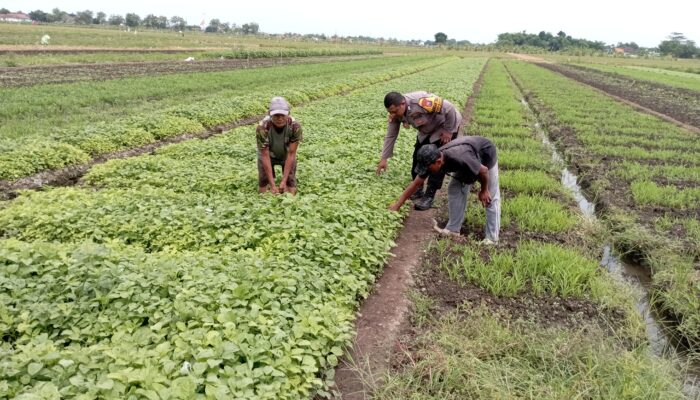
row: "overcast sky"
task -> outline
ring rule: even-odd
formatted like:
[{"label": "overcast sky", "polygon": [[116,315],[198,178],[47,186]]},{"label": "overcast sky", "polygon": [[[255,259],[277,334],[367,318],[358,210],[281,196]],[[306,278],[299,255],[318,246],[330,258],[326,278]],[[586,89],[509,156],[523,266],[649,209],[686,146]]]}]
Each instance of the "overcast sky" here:
[{"label": "overcast sky", "polygon": [[545,0],[483,0],[476,2],[452,0],[433,1],[397,0],[390,1],[366,0],[340,1],[251,0],[223,2],[212,0],[203,0],[180,2],[159,0],[147,1],[124,0],[116,1],[65,0],[57,1],[29,0],[15,1],[0,0],[0,6],[15,11],[29,12],[38,9],[47,12],[57,7],[70,13],[85,10],[123,15],[132,11],[143,18],[149,14],[184,17],[189,24],[199,25],[203,18],[207,23],[214,18],[239,25],[250,22],[258,23],[262,32],[273,33],[323,33],[327,35],[365,36],[404,39],[434,40],[434,33],[445,32],[450,39],[467,40],[476,43],[490,43],[496,41],[499,33],[525,31],[529,33],[537,33],[543,30],[555,34],[561,30],[572,37],[600,41],[610,44],[634,41],[643,47],[655,47],[672,32],[681,32],[700,45],[700,0],[673,0],[649,2],[644,0],[589,0],[585,1]]}]

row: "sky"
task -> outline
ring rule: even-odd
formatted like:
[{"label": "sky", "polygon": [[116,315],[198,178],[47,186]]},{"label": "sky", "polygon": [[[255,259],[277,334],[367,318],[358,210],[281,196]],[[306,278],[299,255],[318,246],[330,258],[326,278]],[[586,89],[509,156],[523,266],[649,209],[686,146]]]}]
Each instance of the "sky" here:
[{"label": "sky", "polygon": [[473,43],[491,43],[496,41],[499,33],[524,31],[531,33],[563,31],[572,37],[614,44],[620,42],[635,42],[642,47],[655,47],[672,32],[680,32],[700,45],[700,1],[684,0],[650,1],[646,0],[589,0],[585,1],[547,0],[482,0],[477,2],[452,0],[432,1],[398,0],[388,1],[366,0],[341,1],[255,0],[235,0],[227,2],[204,0],[181,2],[158,0],[148,1],[122,0],[118,1],[62,0],[47,1],[39,0],[0,0],[0,8],[28,12],[39,9],[48,13],[55,7],[70,13],[86,10],[116,14],[136,13],[143,18],[148,14],[163,15],[169,18],[176,15],[185,18],[188,24],[197,25],[204,19],[207,23],[214,18],[237,25],[253,22],[258,23],[263,33],[322,33],[327,35],[384,37],[405,40],[434,40],[435,33],[444,32],[449,39],[468,40]]}]

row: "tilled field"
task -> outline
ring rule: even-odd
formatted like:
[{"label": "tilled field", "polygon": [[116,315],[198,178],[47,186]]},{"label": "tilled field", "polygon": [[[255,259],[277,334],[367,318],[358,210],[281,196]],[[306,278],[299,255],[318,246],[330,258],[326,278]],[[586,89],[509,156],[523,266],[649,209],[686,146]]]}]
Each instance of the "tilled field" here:
[{"label": "tilled field", "polygon": [[239,69],[322,62],[365,59],[373,56],[362,55],[356,56],[300,57],[285,58],[235,59],[195,61],[188,62],[182,61],[174,61],[131,63],[84,64],[68,65],[60,65],[14,68],[0,68],[0,87],[10,87],[29,86],[41,84],[66,83],[85,81],[107,80],[127,77],[196,72],[212,72]]},{"label": "tilled field", "polygon": [[700,93],[690,90],[685,90],[647,81],[637,80],[617,74],[603,72],[584,67],[578,66],[555,64],[537,64],[542,67],[559,73],[580,82],[587,84],[611,94],[640,105],[684,123],[700,128]]}]

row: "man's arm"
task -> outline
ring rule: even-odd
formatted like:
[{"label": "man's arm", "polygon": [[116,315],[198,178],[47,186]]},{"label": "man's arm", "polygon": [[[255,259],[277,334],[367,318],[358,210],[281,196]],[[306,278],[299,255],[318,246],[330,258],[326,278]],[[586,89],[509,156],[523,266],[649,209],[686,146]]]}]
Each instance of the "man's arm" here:
[{"label": "man's arm", "polygon": [[461,116],[457,114],[457,112],[452,104],[445,100],[444,101],[443,108],[442,112],[444,112],[445,118],[443,125],[441,129],[441,136],[440,138],[443,145],[449,142],[452,138],[452,134],[458,131],[461,120]]},{"label": "man's arm", "polygon": [[389,120],[387,127],[387,132],[385,136],[384,143],[381,156],[381,159],[377,167],[376,172],[377,176],[387,169],[387,164],[388,160],[393,154],[393,149],[399,133],[400,127],[400,121]]},{"label": "man's arm", "polygon": [[489,179],[488,168],[482,164],[479,170],[478,178],[481,187],[479,192],[478,197],[485,208],[491,203],[491,197],[490,193],[488,189],[489,183]]},{"label": "man's arm", "polygon": [[262,160],[263,170],[270,184],[270,188],[273,193],[277,193],[278,191],[277,186],[276,188],[275,182],[272,171],[272,165],[271,165],[269,149],[268,147],[264,147],[260,149],[260,151]]},{"label": "man's arm", "polygon": [[283,175],[282,179],[280,183],[279,190],[280,192],[284,192],[286,190],[286,186],[289,175],[293,165],[296,159],[296,153],[299,145],[299,141],[294,142],[290,142],[288,147],[287,156],[283,170]]},{"label": "man's arm", "polygon": [[398,211],[403,204],[418,190],[418,188],[422,187],[424,183],[427,178],[422,178],[418,175],[408,186],[401,195],[398,200],[388,208],[392,211]]}]

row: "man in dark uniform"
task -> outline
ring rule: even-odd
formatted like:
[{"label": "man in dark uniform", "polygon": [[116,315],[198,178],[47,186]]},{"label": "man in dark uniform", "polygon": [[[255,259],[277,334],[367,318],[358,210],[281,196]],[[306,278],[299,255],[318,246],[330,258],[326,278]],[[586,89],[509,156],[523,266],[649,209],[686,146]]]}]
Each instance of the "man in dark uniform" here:
[{"label": "man in dark uniform", "polygon": [[[403,95],[397,92],[389,92],[384,99],[384,104],[389,114],[388,126],[380,161],[375,171],[378,175],[387,168],[388,159],[393,155],[393,148],[399,133],[401,123],[406,128],[412,126],[418,130],[413,156],[413,163],[411,172],[412,178],[416,179],[416,154],[421,147],[429,144],[442,145],[457,137],[462,118],[460,114],[450,102],[428,92],[419,91]],[[441,188],[445,173],[440,171],[429,175],[427,187],[424,192],[422,185],[414,194],[412,199],[416,200],[415,206],[416,210],[426,210],[431,207],[436,192]]]},{"label": "man in dark uniform", "polygon": [[498,241],[500,226],[500,194],[498,172],[497,154],[495,146],[489,139],[477,136],[466,136],[458,138],[439,148],[434,145],[423,146],[418,152],[417,157],[416,178],[406,189],[395,203],[390,206],[390,210],[397,211],[409,197],[421,187],[429,174],[439,171],[450,173],[452,178],[448,186],[448,198],[449,220],[445,228],[434,227],[440,234],[459,235],[462,224],[464,220],[468,196],[472,184],[478,180],[480,184],[479,199],[486,209],[485,244],[492,244]]},{"label": "man in dark uniform", "polygon": [[[258,155],[259,192],[263,193],[269,190],[275,193],[287,193],[296,194],[296,154],[298,146],[302,139],[302,127],[290,114],[290,107],[287,101],[281,97],[273,97],[269,107],[269,114],[257,125],[256,132]],[[274,165],[280,165],[282,169],[282,177],[278,188],[275,183]]]}]

